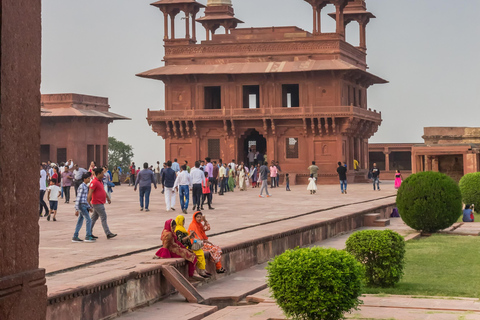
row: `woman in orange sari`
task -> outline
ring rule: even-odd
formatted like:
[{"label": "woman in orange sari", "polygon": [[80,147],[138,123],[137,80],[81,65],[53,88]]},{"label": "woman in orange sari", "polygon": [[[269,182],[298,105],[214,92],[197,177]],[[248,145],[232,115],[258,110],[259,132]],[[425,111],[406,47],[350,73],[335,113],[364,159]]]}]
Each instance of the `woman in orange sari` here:
[{"label": "woman in orange sari", "polygon": [[189,277],[193,276],[195,271],[195,267],[197,262],[197,258],[195,254],[189,250],[186,249],[177,239],[177,237],[173,231],[175,230],[176,224],[175,220],[171,219],[165,222],[164,229],[161,236],[162,244],[162,248],[159,249],[156,254],[156,257],[161,258],[182,258],[186,259],[188,263],[188,267]]},{"label": "woman in orange sari", "polygon": [[221,257],[222,251],[220,247],[215,245],[208,241],[208,238],[205,232],[210,230],[210,226],[208,222],[202,212],[198,211],[193,214],[193,219],[188,229],[189,232],[194,231],[195,239],[203,241],[203,251],[209,252],[211,260],[216,263],[216,273],[225,273],[226,271],[222,266],[221,261]]}]

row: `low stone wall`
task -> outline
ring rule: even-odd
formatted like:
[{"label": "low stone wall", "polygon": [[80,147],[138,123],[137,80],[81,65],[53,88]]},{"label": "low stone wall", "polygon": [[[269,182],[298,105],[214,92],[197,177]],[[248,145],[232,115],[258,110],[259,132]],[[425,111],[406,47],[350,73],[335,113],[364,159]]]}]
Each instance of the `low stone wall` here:
[{"label": "low stone wall", "polygon": [[[109,319],[139,307],[145,306],[167,297],[175,292],[174,288],[169,284],[161,272],[161,264],[167,263],[172,264],[185,275],[187,275],[187,267],[184,259],[169,259],[138,265],[134,270],[108,280],[94,284],[82,286],[76,288],[49,294],[47,309],[47,319],[60,320]],[[305,246],[354,230],[363,226],[363,215],[367,213],[380,213],[382,218],[388,218],[396,203],[391,203],[337,218],[319,222],[290,230],[285,232],[253,239],[239,239],[239,244],[223,247],[222,263],[229,273],[234,273],[268,261],[288,249]],[[215,276],[215,265],[209,260],[207,254],[207,268]]]}]

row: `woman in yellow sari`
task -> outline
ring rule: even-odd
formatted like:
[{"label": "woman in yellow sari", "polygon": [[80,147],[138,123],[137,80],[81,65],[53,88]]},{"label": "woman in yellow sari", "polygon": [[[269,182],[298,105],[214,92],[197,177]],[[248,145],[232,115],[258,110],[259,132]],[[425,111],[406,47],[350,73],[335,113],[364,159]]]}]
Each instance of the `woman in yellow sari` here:
[{"label": "woman in yellow sari", "polygon": [[189,234],[187,230],[185,229],[184,225],[185,219],[183,215],[178,215],[175,220],[176,224],[175,233],[177,237],[178,241],[179,241],[188,249],[193,251],[197,257],[197,266],[199,270],[199,275],[205,278],[208,278],[212,275],[206,272],[206,262],[204,252],[201,248],[197,250],[192,250],[192,240],[194,237],[194,233],[192,232]]}]

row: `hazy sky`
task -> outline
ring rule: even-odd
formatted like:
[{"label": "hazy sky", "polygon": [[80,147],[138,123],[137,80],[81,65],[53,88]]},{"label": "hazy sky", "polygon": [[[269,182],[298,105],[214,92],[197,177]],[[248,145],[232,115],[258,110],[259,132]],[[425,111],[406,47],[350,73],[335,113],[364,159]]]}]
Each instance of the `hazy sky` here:
[{"label": "hazy sky", "polygon": [[[480,5],[479,0],[367,0],[368,10],[377,16],[367,27],[368,62],[371,72],[391,82],[389,84],[372,86],[368,92],[368,107],[382,112],[383,124],[370,142],[422,142],[423,126],[479,126],[480,112],[480,24],[476,23]],[[161,81],[138,78],[134,74],[163,65],[163,16],[158,9],[149,5],[154,0],[43,0],[42,20],[43,24],[42,93],[63,93],[70,92],[108,97],[113,112],[130,117],[132,121],[117,121],[110,125],[110,135],[133,146],[136,162],[164,160],[164,141],[154,133],[146,122],[147,109],[155,110],[164,109],[163,85]],[[302,0],[233,0],[236,16],[246,23],[239,27],[297,26],[309,31],[312,29],[311,6]],[[351,22],[347,29],[347,40],[358,45],[357,27]],[[334,20],[324,16],[323,31],[334,31]],[[205,30],[197,24],[198,40],[205,40]],[[180,21],[177,26],[177,36],[185,34]],[[328,6],[324,12],[333,11],[333,6]]]}]

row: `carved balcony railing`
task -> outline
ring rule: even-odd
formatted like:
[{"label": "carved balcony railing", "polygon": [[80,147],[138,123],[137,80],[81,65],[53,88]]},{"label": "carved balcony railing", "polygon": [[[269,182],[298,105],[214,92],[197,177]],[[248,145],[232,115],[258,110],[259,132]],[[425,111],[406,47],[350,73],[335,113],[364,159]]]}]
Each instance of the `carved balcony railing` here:
[{"label": "carved balcony railing", "polygon": [[371,111],[373,110],[352,106],[305,106],[307,107],[279,108],[262,108],[250,109],[246,108],[220,109],[201,109],[148,111],[148,118],[149,122],[162,121],[212,121],[235,120],[251,120],[252,118],[263,119],[293,119],[316,118],[326,117],[345,118],[359,118],[376,122],[381,122],[381,112]]}]

